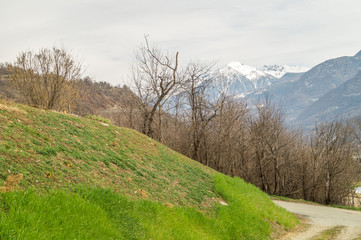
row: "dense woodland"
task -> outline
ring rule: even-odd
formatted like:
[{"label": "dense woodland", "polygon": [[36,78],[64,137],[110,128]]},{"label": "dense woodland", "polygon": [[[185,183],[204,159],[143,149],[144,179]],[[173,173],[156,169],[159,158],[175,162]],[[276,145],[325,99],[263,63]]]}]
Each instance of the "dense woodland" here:
[{"label": "dense woodland", "polygon": [[151,45],[146,37],[145,44],[136,51],[136,61],[133,66],[129,87],[114,87],[104,82],[96,82],[88,77],[80,78],[81,65],[64,50],[55,49],[44,49],[36,54],[29,52],[21,53],[15,62],[1,66],[0,97],[42,108],[68,112],[84,116],[91,114],[108,118],[116,125],[128,127],[138,130],[191,158],[228,175],[240,177],[257,186],[268,194],[299,198],[326,204],[351,204],[349,196],[353,194],[355,185],[360,179],[361,119],[336,120],[326,123],[317,123],[311,132],[303,133],[302,130],[288,128],[285,121],[286,117],[281,109],[273,103],[271,98],[266,96],[257,104],[250,106],[245,102],[228,95],[226,89],[218,96],[209,95],[210,82],[213,64],[194,61],[186,64],[179,62],[178,53],[170,54],[155,45]]}]

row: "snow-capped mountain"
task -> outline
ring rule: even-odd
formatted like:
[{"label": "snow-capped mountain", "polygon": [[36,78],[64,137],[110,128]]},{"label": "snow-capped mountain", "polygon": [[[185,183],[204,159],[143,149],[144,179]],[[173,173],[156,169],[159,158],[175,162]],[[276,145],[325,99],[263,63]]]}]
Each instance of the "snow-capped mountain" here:
[{"label": "snow-capped mountain", "polygon": [[225,66],[221,68],[212,76],[213,94],[226,93],[229,95],[235,96],[241,98],[246,96],[250,93],[261,90],[280,80],[279,79],[287,73],[296,73],[303,72],[308,70],[308,68],[295,66],[291,66],[283,65],[285,66],[275,65],[266,66],[259,68],[240,63],[241,62],[231,62]]},{"label": "snow-capped mountain", "polygon": [[327,60],[315,66],[304,73],[292,73],[292,71],[303,71],[304,68],[289,69],[276,66],[267,66],[260,69],[264,72],[273,75],[271,72],[282,72],[283,70],[290,71],[270,85],[257,91],[247,94],[245,98],[250,103],[256,103],[265,93],[270,96],[274,102],[282,107],[287,117],[287,122],[293,126],[300,126],[306,129],[311,129],[315,121],[320,122],[333,120],[336,116],[340,118],[349,118],[357,116],[361,116],[361,96],[360,92],[361,86],[361,50],[355,56],[345,56]]},{"label": "snow-capped mountain", "polygon": [[210,79],[211,83],[212,95],[216,96],[222,93],[233,96],[242,97],[255,90],[270,85],[274,81],[278,79],[270,75],[265,73],[254,67],[236,62],[231,62],[214,73]]},{"label": "snow-capped mountain", "polygon": [[260,68],[251,66],[237,62],[232,62],[210,74],[202,84],[208,85],[206,93],[212,98],[218,98],[222,93],[232,97],[245,99],[251,106],[259,102],[266,95],[270,96],[274,103],[282,107],[284,112],[287,116],[286,120],[290,127],[302,127],[306,130],[311,129],[315,121],[321,122],[333,120],[336,116],[340,118],[348,118],[361,116],[361,50],[355,56],[345,56],[327,60],[311,68],[297,66],[283,65],[266,65]]},{"label": "snow-capped mountain", "polygon": [[265,65],[259,69],[263,72],[273,76],[277,78],[281,78],[282,77],[287,73],[301,73],[306,72],[311,69],[307,67],[298,66],[286,65]]},{"label": "snow-capped mountain", "polygon": [[229,72],[234,72],[234,71],[242,75],[246,78],[252,81],[254,81],[266,76],[268,75],[264,72],[260,70],[255,67],[244,64],[242,64],[239,62],[232,62],[228,64],[227,67],[221,69],[220,72],[226,74]]}]

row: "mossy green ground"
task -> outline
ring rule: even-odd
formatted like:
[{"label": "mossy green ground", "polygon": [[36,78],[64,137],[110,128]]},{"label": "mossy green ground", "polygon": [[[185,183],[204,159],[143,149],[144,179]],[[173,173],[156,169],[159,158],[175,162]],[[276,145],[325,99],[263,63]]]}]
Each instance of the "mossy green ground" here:
[{"label": "mossy green ground", "polygon": [[[275,225],[288,229],[293,228],[298,222],[294,216],[274,205],[266,194],[239,179],[227,177],[177,153],[144,135],[132,130],[87,118],[36,109],[26,106],[0,101],[0,184],[6,180],[7,176],[20,173],[24,176],[17,191],[0,194],[0,239],[111,239],[269,239]],[[218,203],[222,197],[227,203],[226,207]]]}]

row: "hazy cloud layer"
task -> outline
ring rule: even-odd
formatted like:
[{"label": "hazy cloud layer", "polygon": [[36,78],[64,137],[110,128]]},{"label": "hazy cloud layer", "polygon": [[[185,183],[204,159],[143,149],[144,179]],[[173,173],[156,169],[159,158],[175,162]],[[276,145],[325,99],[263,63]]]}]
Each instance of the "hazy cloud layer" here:
[{"label": "hazy cloud layer", "polygon": [[344,55],[355,55],[361,48],[360,14],[361,0],[271,0],[226,0],[220,1],[206,0],[191,0],[175,1],[155,0],[151,1],[109,0],[71,0],[55,1],[43,0],[25,1],[15,0],[9,1],[1,0],[0,27],[0,62],[12,62],[21,50],[36,50],[42,47],[63,46],[82,58],[86,67],[86,75],[94,76],[97,81],[107,81],[113,84],[123,84],[133,60],[134,49],[142,43],[144,34],[150,34],[150,40],[171,51],[179,51],[182,60],[196,59],[218,61],[219,65],[232,61],[239,61],[250,65],[259,66],[266,64],[296,64],[310,67],[327,59]]}]

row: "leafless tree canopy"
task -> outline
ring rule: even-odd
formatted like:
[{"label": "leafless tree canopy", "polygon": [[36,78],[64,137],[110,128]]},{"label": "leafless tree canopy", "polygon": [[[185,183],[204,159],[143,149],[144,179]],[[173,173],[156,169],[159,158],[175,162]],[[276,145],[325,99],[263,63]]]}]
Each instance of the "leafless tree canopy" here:
[{"label": "leafless tree canopy", "polygon": [[134,89],[139,98],[138,107],[141,112],[143,120],[142,132],[152,137],[159,139],[161,138],[155,136],[153,127],[156,113],[161,111],[162,106],[170,95],[183,80],[179,70],[179,65],[178,52],[172,56],[169,54],[165,54],[159,47],[150,45],[146,36],[145,38],[145,44],[138,49],[136,53],[136,62],[132,69],[132,81]]},{"label": "leafless tree canopy", "polygon": [[310,192],[312,200],[328,204],[342,201],[347,196],[347,192],[344,191],[344,186],[352,186],[357,180],[357,157],[358,147],[355,138],[354,130],[350,122],[333,121],[329,123],[324,123],[316,126],[313,136],[311,138],[311,166],[319,171],[312,173],[311,180],[313,186],[313,191]]},{"label": "leafless tree canopy", "polygon": [[33,106],[47,109],[66,110],[71,110],[74,108],[75,100],[77,95],[72,87],[72,83],[81,78],[81,64],[65,50],[53,47],[52,49],[41,49],[37,54],[31,51],[21,52],[13,64],[8,65],[8,69],[11,71],[10,78],[13,86],[20,91],[27,102]]}]

